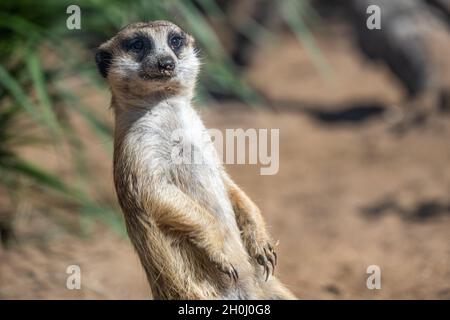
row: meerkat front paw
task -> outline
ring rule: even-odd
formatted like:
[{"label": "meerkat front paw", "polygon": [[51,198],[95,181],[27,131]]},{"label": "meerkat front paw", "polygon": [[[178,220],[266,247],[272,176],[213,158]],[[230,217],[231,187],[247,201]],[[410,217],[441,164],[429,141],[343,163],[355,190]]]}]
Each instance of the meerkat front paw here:
[{"label": "meerkat front paw", "polygon": [[[266,281],[268,280],[270,273],[274,274],[276,263],[277,265],[277,257],[272,240],[267,236],[263,236],[261,237],[252,237],[246,241],[248,250],[250,255],[257,263],[263,267],[263,275]],[[270,267],[272,268],[272,272],[270,272]]]},{"label": "meerkat front paw", "polygon": [[229,262],[229,261],[226,255],[220,251],[217,251],[210,255],[210,259],[214,264],[219,271],[225,274],[235,283],[237,283],[239,276],[237,271],[233,264]]},{"label": "meerkat front paw", "polygon": [[234,266],[230,263],[225,263],[227,264],[217,264],[217,268],[222,272],[228,275],[231,281],[232,279],[234,283],[237,283],[239,276],[237,271]]}]

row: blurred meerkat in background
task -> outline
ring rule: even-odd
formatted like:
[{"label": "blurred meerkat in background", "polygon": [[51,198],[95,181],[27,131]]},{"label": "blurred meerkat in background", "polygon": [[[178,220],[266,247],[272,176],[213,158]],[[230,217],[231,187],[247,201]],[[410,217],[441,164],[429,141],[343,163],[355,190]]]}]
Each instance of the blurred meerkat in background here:
[{"label": "blurred meerkat in background", "polygon": [[[404,89],[405,99],[399,102],[401,115],[394,118],[403,119],[394,126],[400,132],[414,126],[423,124],[434,114],[441,112],[450,112],[450,75],[445,73],[445,68],[442,68],[442,59],[447,59],[448,54],[436,47],[436,43],[448,41],[448,27],[450,27],[450,0],[312,0],[308,2],[321,14],[325,14],[324,20],[331,16],[339,16],[349,25],[354,35],[356,47],[367,59],[383,64]],[[230,54],[237,65],[244,68],[250,66],[258,41],[258,29],[244,24],[250,20],[272,31],[278,30],[286,24],[279,11],[281,4],[273,0],[249,0],[243,9],[235,4],[241,2],[217,0],[227,14],[226,26],[227,33],[223,36],[227,41]],[[381,12],[381,30],[371,30],[367,29],[367,21],[370,15],[366,10],[372,5],[377,5]],[[249,36],[249,30],[253,30],[254,36]],[[429,41],[430,38],[440,38],[436,41]],[[238,8],[239,12],[233,12]]]},{"label": "blurred meerkat in background", "polygon": [[[450,2],[446,0],[352,0],[345,3],[345,9],[351,16],[350,23],[355,34],[358,46],[362,53],[371,60],[384,63],[389,70],[403,86],[406,94],[402,109],[404,114],[403,120],[396,128],[403,131],[410,126],[424,123],[432,114],[441,111],[448,111],[448,103],[449,87],[448,79],[449,75],[444,73],[441,67],[441,60],[445,53],[432,47],[430,43],[439,43],[439,41],[429,42],[429,38],[441,36],[446,33],[446,25],[439,18],[444,18],[450,14]],[[368,16],[367,9],[372,5],[376,5],[380,8],[381,20],[381,30],[371,30],[366,27]]]}]

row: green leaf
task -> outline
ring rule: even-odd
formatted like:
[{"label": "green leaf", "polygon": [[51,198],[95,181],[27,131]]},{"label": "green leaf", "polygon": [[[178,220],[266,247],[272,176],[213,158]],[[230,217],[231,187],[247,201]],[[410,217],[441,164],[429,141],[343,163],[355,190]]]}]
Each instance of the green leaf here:
[{"label": "green leaf", "polygon": [[41,110],[41,116],[43,121],[52,132],[57,141],[61,133],[60,125],[54,112],[52,104],[47,89],[47,84],[42,67],[37,54],[30,52],[27,56],[26,63],[32,79],[37,95],[38,99],[40,103]]}]

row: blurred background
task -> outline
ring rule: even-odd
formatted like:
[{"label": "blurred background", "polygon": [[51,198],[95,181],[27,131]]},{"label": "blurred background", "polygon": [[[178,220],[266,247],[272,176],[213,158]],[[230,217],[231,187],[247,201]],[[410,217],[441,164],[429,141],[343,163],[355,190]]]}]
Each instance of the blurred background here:
[{"label": "blurred background", "polygon": [[[226,169],[260,207],[274,238],[279,240],[277,274],[300,299],[450,299],[450,293],[450,60],[450,2],[446,0],[233,0],[103,1],[56,1],[2,0],[0,7],[0,299],[133,299],[146,299],[151,295],[146,279],[127,236],[112,184],[112,113],[109,107],[110,94],[105,82],[97,72],[93,56],[96,47],[128,23],[161,19],[172,20],[197,38],[203,65],[196,102],[208,128],[280,128],[280,171],[274,176],[261,176],[256,165],[231,165]],[[73,264],[81,266],[82,281],[81,290],[68,290],[66,268]],[[367,290],[368,265],[379,265],[382,275],[382,290]],[[66,8],[74,3],[81,8],[81,30],[68,30]],[[381,30],[368,30],[366,23],[370,15],[366,10],[373,3],[381,8]]]}]

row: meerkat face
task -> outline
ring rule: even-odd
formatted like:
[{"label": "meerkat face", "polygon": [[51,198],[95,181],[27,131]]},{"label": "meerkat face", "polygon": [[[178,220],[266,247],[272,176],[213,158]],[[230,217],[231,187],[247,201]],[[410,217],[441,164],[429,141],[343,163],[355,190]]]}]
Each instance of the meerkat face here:
[{"label": "meerkat face", "polygon": [[129,100],[147,98],[153,95],[170,95],[185,90],[190,90],[194,88],[199,68],[199,61],[197,57],[193,38],[174,24],[167,21],[153,21],[155,22],[130,24],[121,30],[112,38],[100,46],[95,57],[98,68],[103,77],[107,79],[113,93],[117,97]]}]

